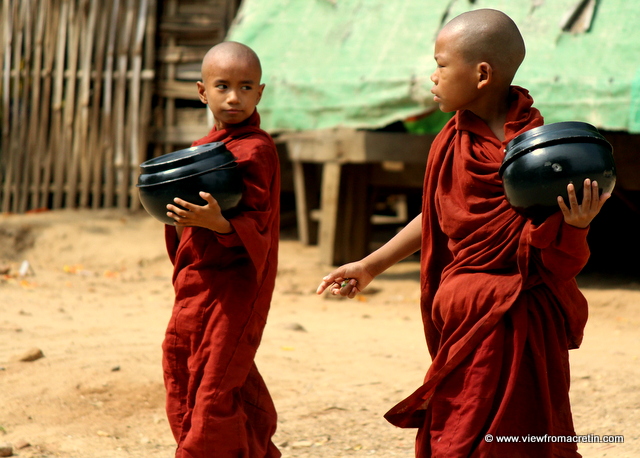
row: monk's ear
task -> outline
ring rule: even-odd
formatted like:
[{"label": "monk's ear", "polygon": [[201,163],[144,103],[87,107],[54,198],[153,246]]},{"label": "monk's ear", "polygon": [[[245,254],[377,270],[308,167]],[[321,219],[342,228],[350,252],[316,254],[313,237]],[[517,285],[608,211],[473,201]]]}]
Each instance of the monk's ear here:
[{"label": "monk's ear", "polygon": [[258,96],[257,100],[256,105],[260,102],[265,86],[265,84],[261,84],[258,88]]},{"label": "monk's ear", "polygon": [[494,75],[492,66],[486,62],[482,62],[477,65],[477,79],[478,83],[477,87],[480,89],[493,82]]},{"label": "monk's ear", "polygon": [[208,103],[205,87],[203,83],[199,81],[197,83],[196,81],[198,92],[199,98],[203,104],[207,105]]}]

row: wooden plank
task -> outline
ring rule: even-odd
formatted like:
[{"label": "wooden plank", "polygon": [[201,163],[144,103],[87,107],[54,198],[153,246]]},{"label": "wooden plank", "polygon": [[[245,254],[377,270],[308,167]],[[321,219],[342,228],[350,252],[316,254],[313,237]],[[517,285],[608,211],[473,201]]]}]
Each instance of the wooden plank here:
[{"label": "wooden plank", "polygon": [[434,137],[430,135],[417,135],[406,133],[378,132],[348,129],[327,129],[321,130],[282,134],[281,138],[286,141],[291,159],[310,162],[320,162],[337,160],[344,163],[360,163],[390,161],[425,164],[429,149]]},{"label": "wooden plank", "polygon": [[156,94],[161,97],[164,97],[168,99],[179,99],[192,100],[196,101],[199,100],[196,84],[197,83],[189,81],[189,82],[173,80],[169,80],[165,81],[158,81],[156,85]]},{"label": "wooden plank", "polygon": [[210,47],[188,46],[161,46],[158,50],[157,55],[158,61],[162,63],[169,63],[173,64],[186,63],[200,63]]},{"label": "wooden plank", "polygon": [[160,24],[159,29],[160,34],[172,34],[179,35],[184,38],[189,37],[206,37],[213,40],[224,36],[224,21],[219,21],[206,19],[202,20],[203,16],[199,15],[195,16],[182,18],[178,17],[164,17]]},{"label": "wooden plank", "polygon": [[358,131],[359,136],[364,137],[363,148],[360,152],[363,155],[354,161],[369,162],[398,161],[406,163],[425,165],[429,150],[436,135],[419,135],[407,133],[393,132]]},{"label": "wooden plank", "polygon": [[154,129],[150,137],[153,142],[166,144],[179,145],[190,145],[194,140],[202,137],[207,134],[210,129],[206,125],[200,124],[189,125],[181,124],[183,125],[170,126]]}]

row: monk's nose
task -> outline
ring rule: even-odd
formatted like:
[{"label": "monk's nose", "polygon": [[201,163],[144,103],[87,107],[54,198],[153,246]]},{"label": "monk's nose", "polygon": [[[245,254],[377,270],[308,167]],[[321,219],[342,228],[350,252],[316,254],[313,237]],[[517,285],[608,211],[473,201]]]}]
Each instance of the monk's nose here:
[{"label": "monk's nose", "polygon": [[233,91],[229,91],[227,99],[228,103],[238,103],[239,101],[239,99],[237,95],[237,92],[232,90]]}]

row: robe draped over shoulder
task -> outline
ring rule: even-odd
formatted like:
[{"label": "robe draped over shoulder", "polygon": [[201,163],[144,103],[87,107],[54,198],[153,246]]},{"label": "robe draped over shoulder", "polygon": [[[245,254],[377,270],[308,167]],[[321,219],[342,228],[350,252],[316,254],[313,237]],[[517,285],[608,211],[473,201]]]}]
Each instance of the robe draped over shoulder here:
[{"label": "robe draped over shoulder", "polygon": [[[561,409],[568,409],[568,365],[567,350],[580,345],[587,316],[587,304],[574,278],[586,263],[589,255],[585,230],[566,225],[559,211],[538,226],[516,213],[506,201],[498,171],[507,143],[521,133],[544,123],[527,90],[514,86],[511,90],[511,103],[504,129],[505,141],[500,141],[483,121],[468,111],[458,112],[436,137],[429,154],[423,192],[421,266],[421,308],[426,339],[432,361],[422,386],[384,415],[395,426],[421,428],[418,443],[419,456],[473,456],[489,446],[481,438],[488,432],[501,431],[513,408],[523,395],[515,385],[532,364],[541,387],[530,389],[530,403],[543,403],[544,418],[532,420],[531,430],[520,434],[534,433],[536,429],[573,431],[569,410],[554,418],[553,393],[564,390]],[[560,381],[548,380],[541,372],[545,365],[561,370]],[[538,342],[544,333],[559,334],[550,342]],[[538,344],[548,355],[535,353]],[[577,456],[570,450],[566,456]]]},{"label": "robe draped over shoulder", "polygon": [[222,141],[235,156],[243,177],[244,191],[239,206],[226,216],[233,228],[232,232],[223,235],[201,227],[185,227],[179,240],[174,226],[165,225],[165,238],[169,256],[174,266],[173,280],[175,299],[172,316],[163,343],[163,364],[167,394],[167,411],[170,424],[178,445],[176,458],[234,457],[279,457],[280,453],[270,440],[276,428],[276,413],[270,395],[254,363],[255,355],[261,339],[271,301],[277,270],[279,230],[280,169],[276,147],[269,135],[259,128],[260,119],[257,110],[246,122],[220,130],[215,129],[192,145]]}]

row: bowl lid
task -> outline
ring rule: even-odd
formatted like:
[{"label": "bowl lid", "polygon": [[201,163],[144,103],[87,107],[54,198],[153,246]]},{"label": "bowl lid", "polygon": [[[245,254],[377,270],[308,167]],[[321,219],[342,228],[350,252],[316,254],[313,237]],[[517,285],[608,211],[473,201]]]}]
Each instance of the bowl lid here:
[{"label": "bowl lid", "polygon": [[197,163],[187,164],[177,169],[164,170],[153,173],[141,173],[138,178],[137,187],[143,187],[159,185],[190,178],[210,172],[217,171],[223,171],[229,169],[236,168],[238,165],[235,158],[230,161],[223,164],[216,164],[212,163],[213,157],[207,160],[203,160]]},{"label": "bowl lid", "polygon": [[217,165],[221,165],[235,159],[232,153],[228,150],[223,142],[212,142],[179,150],[154,158],[150,159],[140,164],[141,173],[145,174],[149,174],[168,171],[200,162],[204,160],[213,159],[211,163]]},{"label": "bowl lid", "polygon": [[530,151],[535,149],[560,143],[574,143],[578,142],[595,143],[599,143],[606,146],[611,150],[611,146],[602,134],[593,125],[583,122],[573,121],[552,123],[531,129],[517,136],[508,143],[505,149],[505,156],[499,171],[501,176],[506,167],[517,158]]}]

